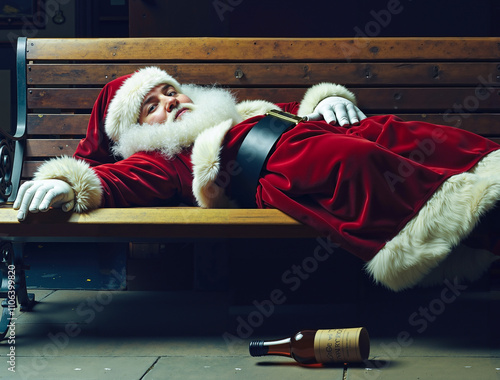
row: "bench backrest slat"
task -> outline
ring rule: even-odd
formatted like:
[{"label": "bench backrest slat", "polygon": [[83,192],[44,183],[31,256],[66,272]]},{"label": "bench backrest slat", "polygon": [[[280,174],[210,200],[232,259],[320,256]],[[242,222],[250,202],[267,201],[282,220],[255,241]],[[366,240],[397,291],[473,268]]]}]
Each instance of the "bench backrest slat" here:
[{"label": "bench backrest slat", "polygon": [[[500,68],[496,62],[480,63],[462,62],[458,63],[444,62],[392,63],[320,63],[305,62],[284,64],[278,63],[211,63],[208,72],[206,63],[164,64],[156,65],[170,73],[174,73],[181,83],[212,83],[215,76],[218,80],[218,84],[225,86],[238,86],[242,84],[256,86],[303,86],[325,81],[331,81],[332,76],[343,79],[343,84],[347,86],[378,85],[384,86],[397,85],[439,86],[446,85],[477,85],[480,77],[488,73],[490,77],[485,77],[483,81],[499,82]],[[114,78],[127,74],[145,66],[144,64],[76,64],[30,64],[28,76],[30,85],[103,85]],[[234,75],[239,69],[245,76],[240,79]]]},{"label": "bench backrest slat", "polygon": [[390,60],[408,61],[413,60],[495,60],[499,53],[498,38],[423,38],[361,38],[357,39],[341,38],[169,38],[138,38],[118,39],[112,38],[90,39],[29,39],[27,49],[27,60],[112,61],[132,60],[147,61],[225,61],[272,61],[276,62],[300,60],[321,61],[350,61],[363,60],[367,61]]}]

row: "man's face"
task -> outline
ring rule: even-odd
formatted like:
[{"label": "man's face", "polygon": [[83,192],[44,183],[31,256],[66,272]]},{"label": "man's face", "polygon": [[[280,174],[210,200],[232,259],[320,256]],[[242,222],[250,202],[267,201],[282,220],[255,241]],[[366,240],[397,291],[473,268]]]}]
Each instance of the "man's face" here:
[{"label": "man's face", "polygon": [[164,123],[166,121],[174,121],[180,119],[184,113],[189,111],[191,108],[184,107],[184,104],[193,104],[192,100],[187,96],[179,93],[170,84],[160,84],[152,89],[145,97],[144,102],[142,103],[138,122],[141,124],[147,123],[148,124]]}]

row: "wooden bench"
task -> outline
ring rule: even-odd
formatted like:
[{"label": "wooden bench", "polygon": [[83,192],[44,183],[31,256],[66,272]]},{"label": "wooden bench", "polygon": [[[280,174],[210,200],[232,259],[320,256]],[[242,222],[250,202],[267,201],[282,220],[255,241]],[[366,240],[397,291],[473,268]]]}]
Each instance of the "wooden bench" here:
[{"label": "wooden bench", "polygon": [[[316,232],[276,210],[220,210],[193,208],[156,208],[100,209],[85,215],[67,214],[57,210],[38,215],[30,215],[25,222],[19,223],[11,206],[21,182],[30,179],[40,163],[54,156],[72,155],[80,139],[84,136],[92,106],[100,90],[108,81],[147,65],[157,65],[176,77],[181,83],[216,84],[232,89],[239,99],[266,99],[275,103],[300,100],[306,88],[323,81],[341,83],[356,92],[359,107],[368,115],[392,113],[408,120],[420,120],[463,128],[500,141],[499,85],[500,71],[500,38],[389,38],[355,39],[175,38],[121,39],[55,39],[19,38],[17,52],[17,128],[12,137],[6,133],[0,144],[0,197],[4,203],[0,208],[0,227],[3,265],[1,294],[4,298],[0,337],[6,334],[10,310],[19,302],[23,308],[30,309],[34,301],[26,292],[22,245],[27,242],[63,241],[148,242],[182,237],[193,238],[261,238],[314,237]],[[15,268],[15,298],[8,292],[9,284],[7,275],[9,268]]]}]

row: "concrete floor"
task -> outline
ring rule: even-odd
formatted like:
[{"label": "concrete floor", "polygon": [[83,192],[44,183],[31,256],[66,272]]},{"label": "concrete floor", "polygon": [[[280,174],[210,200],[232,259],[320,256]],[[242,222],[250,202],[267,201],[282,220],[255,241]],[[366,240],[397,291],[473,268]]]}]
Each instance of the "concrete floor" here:
[{"label": "concrete floor", "polygon": [[[433,289],[395,294],[376,289],[366,291],[363,301],[321,304],[267,304],[268,309],[258,309],[266,303],[262,298],[251,303],[235,304],[231,292],[163,291],[35,290],[37,304],[32,312],[17,312],[15,328],[10,335],[16,341],[10,346],[6,340],[0,343],[1,358],[0,379],[118,379],[122,380],[183,379],[340,379],[358,380],[385,379],[463,379],[486,380],[500,379],[500,292],[495,289],[478,289],[457,283],[449,282]],[[248,341],[259,338],[283,338],[300,329],[313,328],[356,327],[367,326],[371,339],[370,360],[360,365],[345,367],[304,367],[287,358],[275,357],[252,358],[248,353]],[[12,345],[15,373],[9,371],[8,354]]]}]

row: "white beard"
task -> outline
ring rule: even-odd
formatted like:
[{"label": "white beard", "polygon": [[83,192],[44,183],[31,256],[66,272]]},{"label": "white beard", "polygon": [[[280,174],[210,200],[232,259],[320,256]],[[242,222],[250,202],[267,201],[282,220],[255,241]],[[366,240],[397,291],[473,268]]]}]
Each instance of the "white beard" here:
[{"label": "white beard", "polygon": [[191,109],[178,120],[168,120],[163,123],[151,124],[134,124],[122,134],[119,140],[111,149],[114,155],[127,158],[135,153],[143,151],[159,151],[170,159],[192,145],[200,133],[207,129],[229,119],[233,125],[242,121],[237,111],[235,97],[227,90],[213,87],[209,88],[193,85],[183,85],[181,91],[192,100],[194,104],[182,104],[176,109],[187,108]]}]

